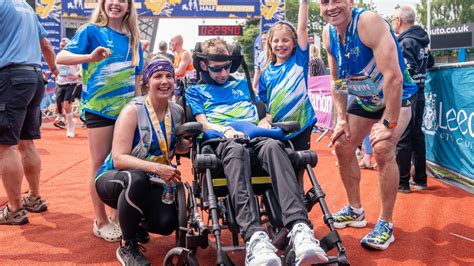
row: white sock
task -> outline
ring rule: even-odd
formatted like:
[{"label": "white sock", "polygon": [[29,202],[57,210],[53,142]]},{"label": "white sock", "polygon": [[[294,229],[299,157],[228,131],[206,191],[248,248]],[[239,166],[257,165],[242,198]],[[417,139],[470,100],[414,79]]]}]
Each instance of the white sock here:
[{"label": "white sock", "polygon": [[363,207],[359,208],[355,208],[351,206],[350,206],[353,211],[357,214],[362,214],[364,211]]},{"label": "white sock", "polygon": [[72,119],[73,121],[73,114],[71,113],[66,113],[65,115],[67,122],[68,125],[72,125],[73,124]]},{"label": "white sock", "polygon": [[379,217],[379,221],[386,222],[389,224],[389,228],[392,229],[393,229],[393,223],[382,219],[380,218]]},{"label": "white sock", "polygon": [[73,118],[73,114],[71,113],[69,113],[65,115],[67,120],[67,135],[72,137],[74,135],[75,127],[75,122]]}]

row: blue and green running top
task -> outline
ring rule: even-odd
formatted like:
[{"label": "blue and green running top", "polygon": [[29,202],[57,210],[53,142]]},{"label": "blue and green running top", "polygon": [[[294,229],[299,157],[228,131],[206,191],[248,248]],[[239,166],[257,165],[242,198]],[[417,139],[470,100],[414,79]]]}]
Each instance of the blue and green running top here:
[{"label": "blue and green running top", "polygon": [[72,39],[64,49],[75,54],[90,54],[99,46],[111,49],[111,56],[99,62],[82,63],[83,73],[82,110],[115,120],[124,106],[133,98],[135,89],[135,76],[140,74],[143,67],[143,57],[141,45],[139,47],[140,63],[136,68],[132,64],[132,56],[133,52],[129,37],[125,34],[116,31],[108,27],[103,27],[91,24],[87,24],[78,30]]},{"label": "blue and green running top", "polygon": [[209,122],[214,124],[225,125],[237,121],[248,121],[257,124],[259,120],[256,107],[252,101],[251,98],[247,82],[244,80],[231,80],[220,86],[209,84],[199,84],[191,86],[187,89],[185,95],[187,105],[191,107],[192,113],[193,115],[204,114]]},{"label": "blue and green running top", "polygon": [[272,116],[273,122],[292,121],[298,121],[301,127],[300,131],[290,134],[289,138],[296,136],[316,122],[316,116],[308,96],[309,54],[309,49],[302,51],[298,44],[296,47],[296,51],[286,62],[280,65],[269,64],[262,72],[259,81],[259,97],[261,101],[267,104],[267,112]]},{"label": "blue and green running top", "polygon": [[[155,128],[152,128],[152,139],[148,153],[145,160],[166,164],[166,158],[163,158],[163,153],[160,147]],[[104,161],[101,166],[96,176],[96,181],[106,172],[111,170],[115,170],[114,163],[112,157],[112,153],[109,154]],[[174,133],[174,128],[175,126],[173,121],[171,137],[170,150],[169,149],[170,156],[173,156],[174,154],[176,143],[176,139]],[[137,127],[135,131],[133,142],[132,149],[139,145],[140,139],[140,133]],[[167,138],[166,129],[165,125],[164,120],[159,122],[162,131],[165,138]],[[151,128],[154,125],[150,119]],[[147,115],[149,116],[148,110]]]},{"label": "blue and green running top", "polygon": [[[352,11],[352,19],[350,24],[347,29],[344,43],[340,42],[335,28],[331,25],[328,26],[330,38],[330,52],[336,60],[338,68],[338,80],[336,80],[334,91],[338,93],[349,94],[355,95],[356,102],[365,110],[369,112],[375,112],[381,110],[385,107],[383,91],[383,76],[378,69],[374,58],[373,51],[362,43],[358,34],[358,20],[361,14],[367,10],[354,7]],[[405,66],[403,55],[397,40],[392,30],[390,30],[393,41],[396,45],[398,53],[398,62],[403,78],[403,87],[402,100],[408,99],[414,96],[418,89]]]}]

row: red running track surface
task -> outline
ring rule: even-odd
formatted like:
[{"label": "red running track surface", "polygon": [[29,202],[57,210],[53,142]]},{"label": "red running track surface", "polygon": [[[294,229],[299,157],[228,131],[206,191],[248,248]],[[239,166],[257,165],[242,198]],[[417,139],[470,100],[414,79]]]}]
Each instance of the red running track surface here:
[{"label": "red running track surface", "polygon": [[[0,265],[102,264],[117,265],[115,254],[118,243],[109,243],[95,237],[92,232],[93,213],[87,188],[89,161],[86,129],[77,128],[77,137],[73,139],[65,138],[65,131],[46,125],[42,129],[43,138],[36,143],[42,159],[41,194],[48,204],[48,211],[40,214],[29,213],[30,224],[20,226],[0,226]],[[380,210],[376,172],[371,170],[362,170],[362,201],[366,212],[368,227],[362,229],[348,228],[339,231],[347,251],[348,258],[353,265],[474,265],[474,242],[462,238],[474,239],[474,199],[473,195],[432,178],[428,180],[429,190],[398,195],[394,216],[395,232],[396,241],[387,251],[368,251],[360,246],[359,241],[374,226]],[[336,167],[336,158],[327,147],[328,138],[317,144],[313,135],[312,149],[316,150],[319,156],[319,163],[315,170],[318,179],[327,195],[326,200],[331,211],[336,211],[346,203],[345,192]],[[166,252],[174,246],[174,235],[168,236],[153,235],[150,243],[146,244],[146,256],[156,265],[161,265]],[[327,228],[323,223],[320,209],[317,204],[309,216],[315,227],[316,236],[320,237],[327,232]],[[198,259],[202,265],[213,265],[215,261],[215,251],[209,248],[205,250],[198,249]],[[190,162],[183,158],[180,168],[186,180],[191,181]],[[230,256],[239,266],[244,264],[244,252],[236,252]],[[4,205],[7,200],[3,186],[0,186],[0,205]],[[27,183],[23,181],[23,191],[27,192]],[[227,232],[224,236],[230,243],[230,236]],[[306,179],[306,186],[310,182]]]}]

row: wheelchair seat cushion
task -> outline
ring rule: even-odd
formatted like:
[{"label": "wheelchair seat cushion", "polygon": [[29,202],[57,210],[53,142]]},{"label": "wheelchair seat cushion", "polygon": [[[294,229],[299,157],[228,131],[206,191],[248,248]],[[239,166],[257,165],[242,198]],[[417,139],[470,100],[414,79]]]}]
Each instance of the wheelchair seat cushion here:
[{"label": "wheelchair seat cushion", "polygon": [[[267,189],[272,189],[272,180],[268,173],[263,169],[258,160],[256,153],[251,151],[250,153],[251,171],[251,180],[252,186],[256,195],[260,195],[264,193]],[[217,167],[211,171],[212,178],[212,182],[214,189],[215,194],[218,196],[223,196],[228,195],[227,182],[224,172],[224,168],[220,159]],[[216,154],[215,150],[220,142],[212,142],[201,146],[201,154]],[[222,140],[225,141],[232,141],[230,140]]]},{"label": "wheelchair seat cushion", "polygon": [[[236,121],[227,125],[238,131],[242,132],[246,135],[251,139],[258,137],[267,137],[278,140],[285,140],[286,137],[282,129],[278,128],[274,128],[268,129],[261,128],[254,124],[250,122],[246,121]],[[203,135],[203,140],[205,140],[222,137],[224,136],[222,133],[215,130],[206,130]]]}]

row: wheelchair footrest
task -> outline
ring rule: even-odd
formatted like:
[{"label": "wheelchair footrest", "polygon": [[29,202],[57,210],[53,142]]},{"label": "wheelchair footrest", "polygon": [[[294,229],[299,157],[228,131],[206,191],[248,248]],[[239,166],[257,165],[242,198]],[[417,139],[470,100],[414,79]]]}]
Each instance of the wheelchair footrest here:
[{"label": "wheelchair footrest", "polygon": [[[317,265],[337,265],[341,266],[350,265],[349,261],[348,261],[344,251],[342,251],[337,255],[339,256],[328,256],[328,262],[316,264]],[[282,265],[289,266],[291,266],[295,265],[295,254],[293,250],[294,249],[288,249],[281,257],[282,261]]]}]

